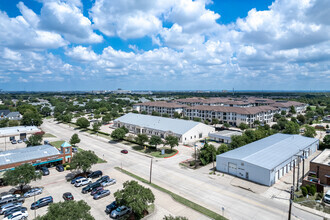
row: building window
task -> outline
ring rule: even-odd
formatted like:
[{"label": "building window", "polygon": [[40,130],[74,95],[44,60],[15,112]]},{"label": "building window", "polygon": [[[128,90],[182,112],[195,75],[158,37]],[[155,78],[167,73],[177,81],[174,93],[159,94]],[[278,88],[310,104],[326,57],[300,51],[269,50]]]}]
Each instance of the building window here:
[{"label": "building window", "polygon": [[202,138],[202,133],[199,133],[199,138]]}]

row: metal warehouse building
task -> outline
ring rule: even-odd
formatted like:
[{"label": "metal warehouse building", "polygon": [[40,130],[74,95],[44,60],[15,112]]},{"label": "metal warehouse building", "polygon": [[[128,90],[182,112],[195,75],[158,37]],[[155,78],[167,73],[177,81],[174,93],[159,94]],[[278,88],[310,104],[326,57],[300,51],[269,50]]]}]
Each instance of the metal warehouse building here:
[{"label": "metal warehouse building", "polygon": [[314,138],[310,138],[298,135],[278,134],[273,135],[238,148],[216,156],[216,166],[217,170],[223,172],[258,183],[269,186],[273,185],[278,180],[286,173],[292,169],[293,165],[293,161],[297,162],[298,155],[303,155],[303,151],[307,157],[314,153],[318,148],[319,140]]},{"label": "metal warehouse building", "polygon": [[179,142],[183,143],[194,142],[200,139],[208,137],[208,134],[215,131],[214,127],[206,125],[202,123],[188,120],[175,119],[148,115],[129,113],[113,121],[115,127],[120,127],[124,126],[131,132],[137,134],[157,135],[163,138],[169,135],[175,136],[179,138]]}]

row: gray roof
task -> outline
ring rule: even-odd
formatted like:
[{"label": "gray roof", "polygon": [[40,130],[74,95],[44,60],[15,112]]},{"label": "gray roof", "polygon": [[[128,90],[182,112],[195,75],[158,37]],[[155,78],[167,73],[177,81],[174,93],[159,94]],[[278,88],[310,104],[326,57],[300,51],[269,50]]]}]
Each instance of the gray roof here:
[{"label": "gray roof", "polygon": [[129,113],[115,120],[116,121],[122,122],[124,123],[152,129],[167,132],[165,131],[170,131],[176,134],[181,135],[182,135],[196,126],[201,123],[193,121],[178,119],[174,119],[162,117],[147,115],[131,113]]},{"label": "gray roof", "polygon": [[236,159],[265,168],[271,170],[287,160],[288,159],[296,154],[297,154],[308,146],[319,141],[315,138],[310,138],[299,135],[295,135],[283,134],[278,133],[273,135],[251,143],[243,146],[239,148],[232,150],[218,156],[221,161],[221,157]]},{"label": "gray roof", "polygon": [[32,133],[40,132],[40,130],[35,126],[16,126],[14,127],[8,127],[0,128],[0,137],[14,136],[23,133],[31,134]]},{"label": "gray roof", "polygon": [[22,115],[18,112],[11,112],[5,117],[9,118],[14,117],[14,118],[18,118]]},{"label": "gray roof", "polygon": [[59,150],[56,148],[50,145],[39,145],[41,146],[36,146],[18,149],[11,150],[2,152],[0,152],[0,165],[4,165],[9,164],[21,162],[37,159],[50,156],[55,156],[60,154]]},{"label": "gray roof", "polygon": [[230,139],[230,137],[234,135],[238,135],[241,136],[242,134],[242,132],[238,131],[228,130],[224,130],[222,131],[211,133],[210,132],[208,136],[210,137],[217,138],[223,138]]}]

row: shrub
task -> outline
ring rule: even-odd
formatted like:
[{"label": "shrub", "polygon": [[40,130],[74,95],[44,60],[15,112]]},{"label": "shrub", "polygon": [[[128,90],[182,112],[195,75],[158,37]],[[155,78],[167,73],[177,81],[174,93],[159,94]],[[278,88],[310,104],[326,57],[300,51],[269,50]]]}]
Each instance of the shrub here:
[{"label": "shrub", "polygon": [[315,195],[316,191],[316,186],[315,185],[311,185],[310,188],[309,195],[310,193],[313,197]]},{"label": "shrub", "polygon": [[309,193],[310,195],[311,190],[310,187],[312,186],[309,185],[304,186],[306,187],[308,195]]},{"label": "shrub", "polygon": [[190,166],[195,166],[195,160],[191,161],[190,162]]},{"label": "shrub", "polygon": [[322,200],[323,196],[323,193],[318,193],[316,199],[317,200]]},{"label": "shrub", "polygon": [[308,194],[307,188],[303,186],[301,188],[302,193],[304,197]]}]

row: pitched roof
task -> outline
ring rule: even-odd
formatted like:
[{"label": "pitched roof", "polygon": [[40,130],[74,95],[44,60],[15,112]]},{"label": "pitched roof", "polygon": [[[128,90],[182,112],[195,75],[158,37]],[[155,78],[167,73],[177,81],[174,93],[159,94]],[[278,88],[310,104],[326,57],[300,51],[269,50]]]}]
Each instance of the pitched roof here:
[{"label": "pitched roof", "polygon": [[50,145],[39,145],[41,146],[36,146],[18,149],[11,150],[2,152],[0,152],[0,165],[4,165],[22,162],[41,158],[51,156],[59,155],[60,153],[56,148]]},{"label": "pitched roof", "polygon": [[304,103],[293,101],[276,101],[275,103],[271,104],[272,106],[279,107],[289,108],[289,107],[293,106],[297,107],[295,106],[301,106],[305,105]]},{"label": "pitched roof", "polygon": [[222,112],[231,112],[239,114],[245,114],[245,115],[261,113],[262,112],[266,112],[272,110],[272,111],[276,110],[276,108],[271,106],[260,106],[241,108],[243,107],[236,107],[218,106],[206,106],[202,105],[204,106],[194,106],[186,108],[188,110],[196,110]]},{"label": "pitched roof", "polygon": [[125,115],[116,119],[115,120],[115,121],[138,126],[166,132],[170,131],[176,134],[181,135],[185,134],[185,133],[193,128],[199,124],[203,124],[198,122],[187,120],[178,119],[174,119],[162,117],[148,115],[129,113]]},{"label": "pitched roof", "polygon": [[12,135],[18,135],[22,133],[27,133],[29,134],[39,132],[41,131],[35,126],[16,126],[14,127],[8,127],[0,128],[0,137],[4,137]]},{"label": "pitched roof", "polygon": [[182,108],[187,107],[186,105],[182,105],[177,103],[162,101],[158,101],[154,102],[147,102],[134,104],[134,105],[139,106],[153,106],[158,107],[175,108]]},{"label": "pitched roof", "polygon": [[3,116],[7,116],[10,112],[10,110],[0,110],[0,117],[2,115]]},{"label": "pitched roof", "polygon": [[299,135],[294,135],[284,134],[278,133],[273,135],[251,143],[238,148],[219,155],[218,156],[219,159],[224,158],[230,158],[239,160],[243,161],[271,170],[287,160],[297,154],[308,146],[319,141],[315,138],[310,138]]}]

